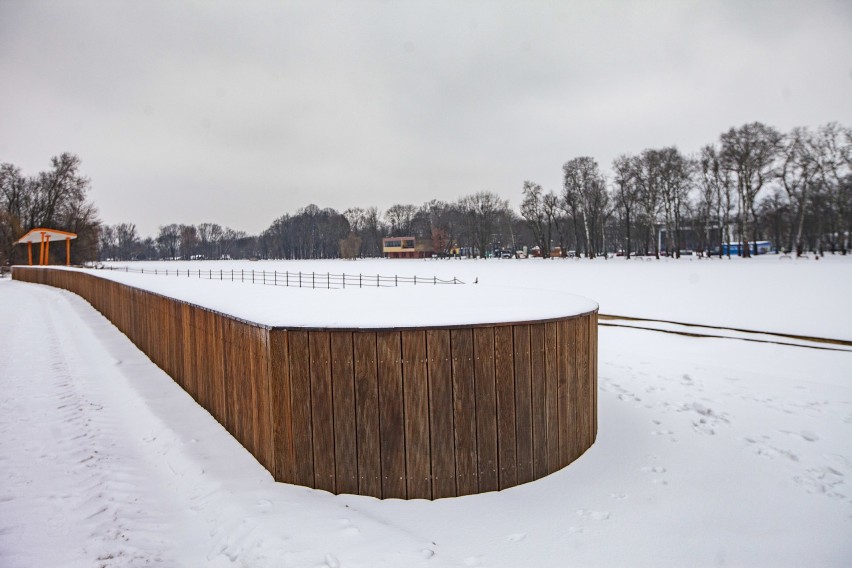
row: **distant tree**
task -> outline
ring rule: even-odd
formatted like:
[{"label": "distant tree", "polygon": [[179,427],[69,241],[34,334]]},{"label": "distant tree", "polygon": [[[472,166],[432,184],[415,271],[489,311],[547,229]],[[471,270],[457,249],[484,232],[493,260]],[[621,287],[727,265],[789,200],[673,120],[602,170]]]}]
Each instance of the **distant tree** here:
[{"label": "distant tree", "polygon": [[339,241],[340,245],[340,257],[344,259],[354,259],[359,255],[361,246],[361,239],[355,232],[350,232],[346,238]]},{"label": "distant tree", "polygon": [[766,182],[774,178],[775,163],[779,153],[782,136],[776,129],[755,121],[737,128],[732,128],[720,136],[721,150],[720,156],[724,167],[731,173],[735,180],[740,204],[739,211],[742,241],[742,252],[744,257],[749,257],[752,253],[749,248],[749,235],[754,245],[754,254],[757,254],[757,218],[755,210],[755,200]]},{"label": "distant tree", "polygon": [[523,194],[521,205],[521,215],[525,220],[533,235],[535,242],[544,258],[549,258],[554,220],[554,208],[555,196],[551,195],[550,200],[540,185],[530,181],[524,181]]},{"label": "distant tree", "polygon": [[608,207],[608,197],[605,180],[599,170],[597,162],[592,157],[579,157],[568,161],[563,166],[563,200],[568,205],[567,209],[575,211],[575,215],[579,216],[582,223],[586,246],[586,252],[589,258],[595,258],[598,247],[602,247],[603,226]]},{"label": "distant tree", "polygon": [[389,226],[390,232],[390,236],[413,236],[412,231],[412,224],[418,209],[414,205],[406,204],[397,204],[390,207],[385,213],[385,218]]},{"label": "distant tree", "polygon": [[186,225],[182,224],[179,226],[180,238],[180,246],[179,244],[180,256],[185,260],[190,260],[196,254],[199,243],[196,226],[192,225]]},{"label": "distant tree", "polygon": [[640,194],[637,181],[637,171],[640,166],[635,158],[625,155],[619,155],[613,162],[615,193],[615,200],[625,224],[626,238],[625,256],[629,261],[632,250],[631,239],[631,221],[635,219],[636,209],[638,205]]},{"label": "distant tree", "polygon": [[172,260],[177,259],[180,241],[180,227],[176,224],[161,226],[156,240],[160,251],[160,256],[167,259]]},{"label": "distant tree", "polygon": [[463,197],[459,201],[459,208],[463,215],[464,231],[469,241],[478,252],[481,257],[485,258],[490,245],[502,221],[508,213],[508,201],[500,198],[496,194],[484,191]]},{"label": "distant tree", "polygon": [[134,259],[135,253],[139,245],[139,240],[135,224],[131,223],[122,223],[114,226],[115,240],[116,242],[115,257],[120,260],[130,260]]}]

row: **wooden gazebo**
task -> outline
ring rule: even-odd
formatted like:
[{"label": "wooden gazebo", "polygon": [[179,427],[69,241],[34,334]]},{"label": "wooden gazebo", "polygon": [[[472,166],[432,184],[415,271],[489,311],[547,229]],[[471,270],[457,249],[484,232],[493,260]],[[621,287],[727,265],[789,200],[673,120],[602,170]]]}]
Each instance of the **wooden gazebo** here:
[{"label": "wooden gazebo", "polygon": [[32,245],[37,242],[40,243],[39,256],[39,265],[49,265],[49,248],[51,240],[57,241],[64,239],[65,243],[66,257],[66,266],[70,266],[70,241],[77,238],[77,234],[70,232],[55,229],[41,228],[34,228],[28,232],[17,241],[16,244],[27,243],[29,265],[33,265],[33,260]]}]

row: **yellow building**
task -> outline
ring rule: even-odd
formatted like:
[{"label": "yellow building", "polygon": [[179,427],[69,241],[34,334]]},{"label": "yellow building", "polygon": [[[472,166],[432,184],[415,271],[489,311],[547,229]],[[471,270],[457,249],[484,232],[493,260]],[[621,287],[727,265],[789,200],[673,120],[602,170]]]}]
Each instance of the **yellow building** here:
[{"label": "yellow building", "polygon": [[386,258],[427,258],[432,256],[433,250],[431,239],[417,239],[412,236],[406,236],[404,237],[389,237],[383,239],[383,256]]}]

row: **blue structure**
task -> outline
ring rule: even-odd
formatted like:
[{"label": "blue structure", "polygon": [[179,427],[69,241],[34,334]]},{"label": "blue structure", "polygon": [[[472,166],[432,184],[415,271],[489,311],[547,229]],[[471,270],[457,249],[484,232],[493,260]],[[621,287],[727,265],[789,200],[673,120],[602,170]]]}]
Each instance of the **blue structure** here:
[{"label": "blue structure", "polygon": [[[766,254],[774,251],[771,241],[757,241],[756,243],[750,242],[748,244],[750,252],[754,254],[755,243],[757,247],[757,254]],[[722,255],[742,255],[742,242],[732,242],[730,245],[730,253],[728,250],[729,246],[728,243],[722,243]]]}]

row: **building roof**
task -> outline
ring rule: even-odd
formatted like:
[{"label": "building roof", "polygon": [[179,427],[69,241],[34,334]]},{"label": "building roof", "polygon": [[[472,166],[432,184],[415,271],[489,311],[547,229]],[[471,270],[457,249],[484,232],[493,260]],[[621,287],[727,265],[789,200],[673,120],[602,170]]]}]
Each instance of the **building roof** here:
[{"label": "building roof", "polygon": [[34,228],[16,241],[16,244],[28,243],[40,243],[43,237],[49,237],[51,241],[77,238],[77,234],[70,232],[55,229],[39,228]]}]

